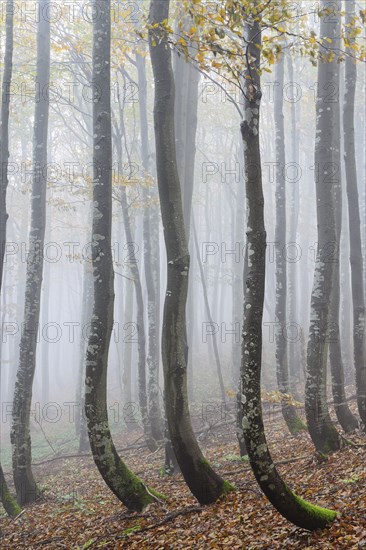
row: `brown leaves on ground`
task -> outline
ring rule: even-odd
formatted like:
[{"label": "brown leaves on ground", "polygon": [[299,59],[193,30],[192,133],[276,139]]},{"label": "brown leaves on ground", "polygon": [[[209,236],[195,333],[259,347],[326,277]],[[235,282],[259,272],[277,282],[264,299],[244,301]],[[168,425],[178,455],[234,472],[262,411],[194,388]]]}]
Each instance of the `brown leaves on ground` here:
[{"label": "brown leaves on ground", "polygon": [[[163,452],[150,453],[145,449],[129,449],[123,453],[124,459],[148,484],[168,496],[167,503],[151,505],[143,514],[130,513],[113,495],[104,484],[90,457],[72,458],[50,462],[35,467],[35,473],[44,491],[43,501],[29,507],[15,521],[2,516],[0,520],[1,537],[0,544],[2,549],[86,549],[90,548],[213,549],[319,549],[323,550],[366,549],[366,478],[364,438],[360,435],[349,438],[361,446],[347,446],[321,463],[316,460],[309,436],[305,432],[295,437],[285,433],[284,423],[279,419],[266,430],[273,457],[286,481],[298,494],[312,502],[338,511],[342,515],[329,529],[319,532],[309,533],[295,527],[281,517],[260,492],[247,462],[239,459],[233,424],[211,431],[202,445],[207,456],[217,471],[238,489],[213,506],[200,507],[188,490],[180,475],[169,477],[159,477],[163,461]],[[130,446],[139,434],[123,435],[117,444]]]}]

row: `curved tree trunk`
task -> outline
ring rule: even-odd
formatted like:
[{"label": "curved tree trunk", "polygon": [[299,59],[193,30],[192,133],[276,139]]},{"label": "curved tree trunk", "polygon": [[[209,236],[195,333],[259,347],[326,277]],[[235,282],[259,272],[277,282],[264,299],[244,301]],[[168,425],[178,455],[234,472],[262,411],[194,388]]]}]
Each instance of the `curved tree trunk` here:
[{"label": "curved tree trunk", "polygon": [[[305,406],[308,429],[317,451],[327,453],[337,450],[341,445],[341,439],[330,417],[327,402],[326,388],[329,335],[330,308],[336,264],[339,260],[339,248],[337,238],[335,210],[335,194],[334,185],[339,183],[339,167],[336,163],[336,156],[333,150],[336,129],[332,104],[327,99],[329,87],[333,83],[337,91],[337,83],[334,79],[334,64],[337,60],[332,62],[320,59],[318,63],[318,90],[316,108],[316,129],[315,152],[318,239],[318,247],[311,301],[311,310],[307,356],[307,366],[305,396]],[[340,32],[338,21],[341,6],[339,2],[333,2],[332,7],[336,6],[337,13],[321,17],[320,34],[324,39],[337,40]],[[322,0],[321,7],[325,9],[328,3]]]},{"label": "curved tree trunk", "polygon": [[111,245],[112,207],[112,163],[110,62],[111,40],[111,24],[110,1],[95,0],[98,15],[93,23],[93,89],[97,90],[93,104],[93,166],[94,172],[93,193],[92,259],[94,283],[94,303],[91,327],[86,356],[85,406],[89,439],[94,460],[105,482],[117,497],[131,510],[142,511],[147,504],[156,500],[156,493],[148,489],[138,477],[133,474],[119,458],[111,436],[108,422],[107,399],[107,381],[108,355],[113,323],[114,289],[114,275]]},{"label": "curved tree trunk", "polygon": [[171,52],[167,43],[166,32],[158,25],[169,18],[169,0],[151,0],[150,13],[150,25],[157,25],[149,30],[150,51],[155,84],[154,118],[159,192],[167,255],[168,281],[164,309],[162,347],[165,387],[166,412],[170,435],[177,460],[186,482],[192,492],[202,505],[211,503],[231,488],[211,467],[205,459],[199,447],[192,428],[188,404],[187,387],[187,358],[185,352],[186,308],[189,268],[189,255],[186,237],[183,213],[181,192],[176,159],[174,120],[174,80],[171,61]]},{"label": "curved tree trunk", "polygon": [[[353,308],[353,334],[354,362],[356,377],[356,385],[358,409],[365,430],[366,428],[366,350],[364,345],[365,331],[365,300],[363,286],[364,279],[360,213],[357,178],[356,156],[355,149],[354,106],[357,78],[357,66],[351,57],[346,56],[345,67],[345,91],[343,111],[344,151],[349,219],[351,280]],[[346,23],[350,24],[355,16],[355,0],[346,0]],[[352,43],[352,38],[348,36],[348,40]]]},{"label": "curved tree trunk", "polygon": [[21,508],[19,506],[16,501],[10,493],[8,489],[1,464],[0,465],[0,500],[7,514],[11,517],[15,517],[21,512]]},{"label": "curved tree trunk", "polygon": [[[4,70],[2,86],[2,94],[0,138],[0,168],[1,172],[0,177],[0,296],[1,294],[6,238],[6,228],[8,216],[6,208],[6,195],[8,184],[9,135],[10,88],[12,78],[13,60],[13,18],[14,9],[13,0],[7,0],[6,7],[6,40],[4,64]],[[9,516],[15,516],[21,511],[15,500],[9,492],[2,468],[0,463],[0,500]],[[1,356],[0,358],[0,396],[1,394]]]},{"label": "curved tree trunk", "polygon": [[248,12],[245,26],[248,45],[248,58],[251,65],[246,67],[246,87],[244,101],[244,120],[241,125],[241,129],[244,146],[247,210],[247,246],[244,315],[241,376],[244,437],[252,469],[260,487],[270,501],[283,516],[300,527],[311,530],[324,527],[336,517],[335,512],[312,505],[298,497],[287,487],[274,466],[267,444],[264,431],[261,402],[262,328],[263,309],[264,304],[266,234],[264,222],[264,202],[262,182],[259,136],[259,121],[261,96],[260,77],[257,71],[260,65],[261,31],[259,21],[254,19]]},{"label": "curved tree trunk", "polygon": [[[14,480],[16,489],[18,502],[22,504],[33,502],[38,497],[38,490],[32,472],[31,463],[30,413],[32,398],[32,389],[36,364],[37,336],[40,314],[40,306],[43,271],[43,253],[46,219],[47,159],[49,103],[47,95],[41,91],[48,88],[50,71],[50,23],[48,17],[44,17],[42,8],[37,34],[37,67],[36,79],[40,92],[35,101],[35,111],[33,145],[33,174],[31,208],[31,217],[27,266],[23,328],[20,345],[19,363],[15,387],[13,403],[13,412],[11,436]],[[41,0],[41,9],[47,1]]]},{"label": "curved tree trunk", "polygon": [[287,318],[287,263],[283,252],[286,242],[287,221],[286,216],[286,188],[285,173],[286,159],[283,102],[284,76],[284,54],[281,54],[275,69],[275,77],[280,86],[275,86],[274,98],[275,141],[276,161],[276,222],[275,231],[276,253],[276,293],[275,314],[277,323],[276,338],[276,372],[278,389],[284,396],[281,400],[282,413],[290,433],[297,433],[305,427],[302,421],[297,414],[295,407],[289,401],[290,385],[289,387],[288,351],[287,340],[284,335]]}]

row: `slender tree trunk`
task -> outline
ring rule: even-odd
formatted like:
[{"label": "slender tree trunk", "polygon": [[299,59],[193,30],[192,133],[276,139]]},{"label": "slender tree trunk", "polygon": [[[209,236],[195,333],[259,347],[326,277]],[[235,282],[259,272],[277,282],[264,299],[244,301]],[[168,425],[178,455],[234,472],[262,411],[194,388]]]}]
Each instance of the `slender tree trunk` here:
[{"label": "slender tree trunk", "polygon": [[[136,298],[138,357],[138,391],[140,412],[147,445],[151,451],[156,450],[157,444],[152,437],[150,421],[148,413],[148,401],[146,377],[146,341],[145,318],[145,312],[141,278],[136,259],[133,259],[129,264],[130,271],[134,284]],[[128,203],[126,186],[122,184],[120,192],[119,201],[121,205],[126,238],[128,245],[133,246],[132,229]],[[115,140],[118,162],[121,166],[123,157],[122,150],[122,142],[123,138],[127,139],[126,135],[124,119],[124,110],[121,104],[120,96],[118,93],[119,113],[119,119],[120,125],[116,127],[116,138]],[[131,161],[129,152],[127,151],[129,164],[131,167]]]},{"label": "slender tree trunk", "polygon": [[4,69],[2,85],[1,121],[0,138],[0,159],[1,163],[0,184],[0,290],[2,283],[4,258],[6,239],[6,226],[8,217],[6,201],[6,195],[8,184],[8,170],[9,148],[9,118],[12,76],[13,68],[13,14],[14,6],[13,0],[7,0],[6,5],[6,41],[4,61]]},{"label": "slender tree trunk", "polygon": [[[351,57],[346,56],[345,67],[345,90],[343,110],[344,154],[346,177],[346,185],[348,201],[350,245],[351,280],[353,309],[353,338],[354,360],[358,409],[365,430],[366,427],[366,351],[364,342],[365,334],[365,301],[363,285],[364,281],[363,259],[361,233],[361,220],[358,190],[355,145],[355,131],[354,122],[355,114],[354,107],[357,78],[357,66]],[[350,24],[355,16],[355,0],[346,0],[346,24]],[[355,41],[348,35],[348,39],[351,44]]]},{"label": "slender tree trunk", "polygon": [[95,0],[95,5],[98,15],[93,22],[93,89],[96,90],[93,105],[93,199],[92,258],[94,285],[94,307],[86,358],[86,373],[85,406],[89,438],[94,460],[105,482],[117,497],[131,510],[142,511],[147,504],[157,499],[154,492],[148,489],[138,477],[134,475],[120,459],[112,440],[108,421],[107,398],[107,378],[109,346],[113,327],[114,281],[113,261],[111,247],[112,203],[112,172],[111,79],[110,69],[111,41],[111,8],[109,0]]},{"label": "slender tree trunk", "polygon": [[[178,159],[178,173],[180,178],[184,218],[187,240],[188,244],[190,240],[192,201],[194,186],[194,176],[196,149],[197,118],[198,102],[198,89],[200,77],[200,73],[194,65],[186,60],[184,56],[176,53],[174,57],[174,75],[176,92],[175,103],[175,119],[176,147],[179,152]],[[188,28],[193,25],[193,21],[185,20],[185,27]],[[190,52],[192,48],[190,44],[188,48]]]},{"label": "slender tree trunk", "polygon": [[310,504],[295,495],[283,481],[276,469],[269,452],[264,431],[261,402],[262,328],[263,311],[264,303],[266,234],[264,222],[264,202],[262,182],[259,130],[261,95],[259,70],[260,64],[261,30],[258,19],[254,20],[248,9],[245,26],[249,64],[246,68],[246,86],[244,100],[244,120],[241,125],[241,129],[244,146],[247,207],[247,245],[244,314],[241,378],[244,435],[251,466],[260,487],[270,501],[281,514],[296,525],[309,530],[314,530],[325,526],[336,518],[336,513]]},{"label": "slender tree trunk", "polygon": [[[337,94],[330,105],[332,120],[333,118],[334,130],[332,151],[333,153],[333,165],[337,170],[336,181],[333,182],[334,205],[335,213],[336,235],[336,248],[338,252],[337,260],[334,265],[333,283],[332,288],[330,310],[329,339],[329,354],[332,382],[332,390],[334,402],[334,406],[338,421],[345,432],[349,433],[355,430],[358,426],[358,422],[356,418],[350,410],[346,399],[345,388],[343,356],[340,329],[339,325],[340,321],[340,291],[341,257],[342,213],[343,208],[342,203],[342,180],[341,159],[340,112],[340,64],[336,62],[331,64],[333,65],[333,80]],[[338,27],[337,34],[340,38],[341,31],[341,14],[334,15],[338,20]],[[339,46],[340,39],[333,39],[333,47]]]},{"label": "slender tree trunk", "polygon": [[[157,444],[163,440],[163,422],[160,404],[159,369],[160,358],[159,339],[160,309],[157,280],[160,274],[158,269],[159,263],[159,249],[152,249],[151,233],[154,223],[153,211],[156,206],[149,203],[151,199],[153,204],[155,197],[155,190],[150,194],[148,189],[144,186],[144,199],[146,203],[143,218],[144,261],[147,296],[148,342],[147,364],[148,368],[148,403],[149,417],[152,437]],[[149,133],[147,113],[147,85],[145,60],[141,55],[137,55],[136,59],[139,81],[139,100],[141,135],[141,154],[144,174],[149,175]],[[159,247],[159,241],[153,243]]]},{"label": "slender tree trunk", "polygon": [[[1,172],[0,177],[0,297],[1,295],[6,237],[6,227],[8,216],[6,208],[6,195],[8,184],[9,135],[10,88],[12,78],[13,60],[13,11],[14,9],[13,0],[7,0],[6,5],[6,40],[4,64],[4,70],[2,86],[2,97],[0,129],[0,168]],[[0,499],[8,515],[13,517],[21,511],[15,500],[9,492],[2,468],[0,463]],[[2,358],[0,355],[0,397],[1,395],[1,366]]]},{"label": "slender tree trunk", "polygon": [[186,314],[186,305],[189,269],[189,255],[184,222],[181,192],[176,159],[174,120],[174,80],[171,62],[171,52],[168,45],[166,32],[160,24],[169,17],[170,0],[151,0],[149,21],[152,26],[149,32],[150,52],[154,75],[155,89],[154,119],[159,193],[167,254],[168,281],[164,309],[162,347],[165,387],[166,411],[170,435],[177,460],[186,482],[192,492],[201,504],[212,503],[220,496],[232,488],[224,481],[212,469],[200,450],[192,428],[188,404],[187,387],[187,358],[185,352]]},{"label": "slender tree trunk", "polygon": [[[297,261],[287,263],[287,267],[288,293],[287,291],[288,301],[287,299],[288,322],[296,328],[296,332],[300,325],[300,320],[299,316],[300,308],[298,303],[299,299],[297,292],[298,288],[299,270]],[[289,385],[291,393],[296,398],[298,398],[297,387],[301,379],[301,342],[298,338],[294,338],[294,341],[288,341],[289,375]],[[300,183],[297,181],[291,181],[288,187],[289,205],[289,241],[294,244],[298,243],[297,236],[300,206],[299,187]],[[299,156],[300,134],[299,128],[301,123],[300,113],[300,109],[295,101],[291,102],[291,145],[290,149],[292,162],[299,166]],[[288,79],[290,83],[294,82],[294,64],[290,51],[286,55],[288,63]]]},{"label": "slender tree trunk", "polygon": [[[311,301],[311,310],[309,336],[307,351],[307,366],[305,406],[308,429],[317,451],[327,453],[337,450],[341,445],[341,439],[330,417],[327,402],[326,382],[327,376],[327,361],[329,342],[330,309],[336,264],[339,260],[339,249],[337,237],[335,213],[335,186],[339,181],[339,167],[336,163],[336,156],[334,151],[336,126],[332,104],[326,99],[329,93],[328,88],[332,83],[338,89],[334,74],[336,60],[332,62],[328,60],[318,60],[318,91],[316,107],[316,129],[315,152],[318,239],[318,247]],[[332,6],[339,12],[321,18],[320,33],[321,37],[337,41],[339,34],[339,24],[333,22],[339,18],[340,2],[333,2]],[[328,5],[327,0],[322,0],[321,7],[325,10]]]},{"label": "slender tree trunk", "polygon": [[[37,72],[36,81],[39,87],[39,91],[36,98],[34,126],[33,149],[33,177],[31,207],[31,218],[25,294],[24,319],[20,347],[19,363],[15,387],[13,403],[13,420],[11,433],[14,479],[18,502],[22,504],[33,502],[39,494],[32,472],[31,465],[30,413],[32,398],[32,389],[36,364],[37,334],[39,326],[41,291],[43,272],[43,253],[46,219],[47,159],[49,102],[46,94],[42,92],[49,86],[50,64],[50,23],[41,8],[41,13],[37,35]],[[44,7],[46,0],[41,0],[40,8]]]},{"label": "slender tree trunk", "polygon": [[299,417],[294,406],[289,402],[290,392],[289,381],[287,340],[285,336],[287,317],[286,311],[287,305],[287,267],[284,253],[286,242],[287,221],[286,216],[286,182],[285,177],[286,161],[283,101],[284,77],[284,54],[282,52],[276,65],[275,72],[276,81],[280,85],[275,87],[274,98],[275,139],[276,161],[276,222],[275,231],[276,253],[275,258],[276,266],[276,293],[275,314],[278,325],[276,329],[276,371],[278,388],[283,396],[281,400],[282,413],[290,433],[296,433],[304,428],[304,424]]},{"label": "slender tree trunk", "polygon": [[[129,336],[127,336],[124,347],[123,360],[123,376],[122,380],[123,384],[124,419],[128,431],[135,431],[139,426],[135,415],[137,407],[135,405],[132,400],[132,346],[133,344]],[[133,283],[126,278],[125,285],[125,296],[124,319],[128,326],[132,326],[132,320],[134,317],[134,294],[132,288]]]},{"label": "slender tree trunk", "polygon": [[[133,259],[129,266],[130,272],[132,276],[135,291],[136,301],[136,310],[138,349],[138,386],[139,404],[142,423],[147,444],[151,451],[156,450],[157,444],[152,437],[151,430],[150,421],[148,413],[147,387],[146,380],[146,349],[144,305],[142,287],[139,268]],[[126,187],[122,186],[120,192],[120,200],[124,222],[126,238],[128,243],[133,244],[130,217],[128,209]]]},{"label": "slender tree trunk", "polygon": [[[201,261],[199,244],[198,243],[197,233],[194,218],[192,214],[191,219],[192,230],[197,261],[199,268],[202,285],[205,308],[206,313],[208,321],[213,325],[213,321],[209,302],[207,288],[205,280],[204,273]],[[226,409],[227,408],[225,388],[222,373],[222,369],[217,342],[216,334],[213,334],[213,338],[212,342],[214,355],[219,383],[221,395],[222,403]]]}]

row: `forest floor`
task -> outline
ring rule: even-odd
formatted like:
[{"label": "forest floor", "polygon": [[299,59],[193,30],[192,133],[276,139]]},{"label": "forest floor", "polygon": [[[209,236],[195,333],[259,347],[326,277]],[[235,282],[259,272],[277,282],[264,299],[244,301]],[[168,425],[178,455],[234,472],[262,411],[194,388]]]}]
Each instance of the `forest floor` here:
[{"label": "forest floor", "polygon": [[349,438],[355,444],[346,446],[323,461],[317,459],[309,437],[305,432],[295,437],[288,434],[279,416],[266,424],[266,432],[272,454],[284,479],[298,494],[314,503],[339,511],[340,517],[325,531],[310,533],[295,527],[281,517],[261,493],[247,462],[239,458],[233,423],[218,422],[213,428],[200,434],[202,448],[216,470],[227,480],[233,483],[237,490],[212,506],[201,507],[194,499],[180,476],[161,477],[163,450],[150,454],[138,432],[126,434],[116,439],[117,446],[128,465],[150,485],[168,497],[164,504],[153,504],[141,514],[129,513],[106,487],[90,456],[67,458],[53,458],[34,465],[34,472],[44,492],[42,500],[28,507],[14,521],[0,514],[0,549],[87,549],[91,548],[212,549],[319,549],[323,550],[366,549],[366,477],[365,454],[366,437],[356,433]]}]

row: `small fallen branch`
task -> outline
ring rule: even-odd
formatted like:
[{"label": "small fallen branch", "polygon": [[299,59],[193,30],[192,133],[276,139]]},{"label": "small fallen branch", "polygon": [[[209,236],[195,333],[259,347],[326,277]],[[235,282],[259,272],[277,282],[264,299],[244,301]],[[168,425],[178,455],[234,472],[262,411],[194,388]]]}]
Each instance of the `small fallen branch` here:
[{"label": "small fallen branch", "polygon": [[17,521],[26,511],[26,509],[23,509],[18,515],[11,520],[11,523],[13,523]]}]

